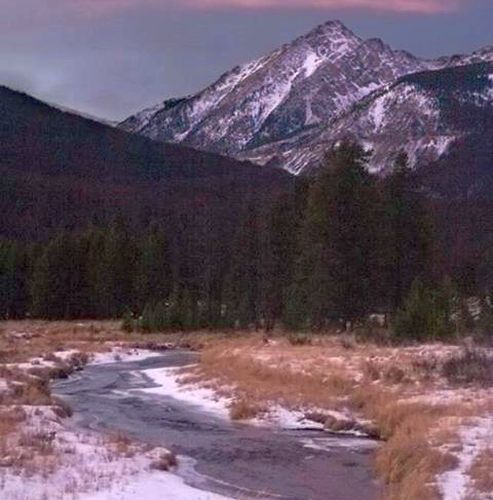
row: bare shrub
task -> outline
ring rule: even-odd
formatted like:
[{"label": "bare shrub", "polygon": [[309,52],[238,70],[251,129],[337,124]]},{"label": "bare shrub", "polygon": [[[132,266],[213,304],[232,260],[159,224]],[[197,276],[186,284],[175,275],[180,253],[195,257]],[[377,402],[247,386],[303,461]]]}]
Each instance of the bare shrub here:
[{"label": "bare shrub", "polygon": [[17,403],[32,406],[42,406],[51,404],[51,398],[48,386],[45,382],[34,378],[21,385],[16,386]]},{"label": "bare shrub", "polygon": [[18,444],[21,446],[32,449],[38,454],[42,456],[52,455],[54,452],[54,440],[56,436],[56,432],[46,432],[41,431],[35,432],[23,433],[20,438]]},{"label": "bare shrub", "polygon": [[83,368],[88,362],[89,360],[89,356],[87,353],[83,352],[75,352],[77,353],[73,353],[70,357],[70,364],[73,366],[77,369]]},{"label": "bare shrub", "polygon": [[230,416],[232,420],[245,420],[254,418],[260,413],[264,410],[260,405],[249,400],[243,397],[234,401],[230,406],[229,410]]},{"label": "bare shrub", "polygon": [[151,468],[157,470],[164,471],[168,471],[172,468],[177,466],[178,462],[176,456],[171,452],[162,452],[156,460],[151,463]]},{"label": "bare shrub", "polygon": [[291,345],[295,346],[299,346],[312,345],[312,339],[311,335],[302,333],[292,333],[288,335],[288,340]]},{"label": "bare shrub", "polygon": [[493,359],[483,352],[477,349],[472,349],[466,348],[459,354],[446,360],[442,367],[442,374],[450,383],[458,385],[467,385],[476,384],[482,386],[489,387],[493,385]]},{"label": "bare shrub", "polygon": [[19,408],[14,408],[0,411],[0,441],[4,438],[12,433],[16,430],[18,425],[24,420],[26,416],[24,411]]},{"label": "bare shrub", "polygon": [[10,361],[12,354],[11,350],[3,349],[1,350],[0,351],[0,363],[6,363]]},{"label": "bare shrub", "polygon": [[384,371],[383,377],[385,381],[391,384],[398,384],[402,382],[406,379],[406,375],[404,371],[400,368],[396,366],[392,366],[390,367]]},{"label": "bare shrub", "polygon": [[324,429],[334,432],[342,432],[342,433],[351,431],[355,430],[356,426],[356,421],[349,419],[340,419],[333,416],[327,416],[327,417],[324,423]]},{"label": "bare shrub", "polygon": [[64,418],[70,417],[74,414],[72,408],[68,402],[58,397],[54,396],[52,398],[53,410],[59,418]]},{"label": "bare shrub", "polygon": [[367,377],[369,380],[374,381],[379,380],[381,377],[381,371],[375,362],[371,361],[372,360],[367,360],[364,365],[363,368],[363,372],[366,378]]},{"label": "bare shrub", "polygon": [[439,364],[438,360],[436,356],[430,356],[420,359],[413,359],[411,363],[411,367],[414,373],[428,380],[432,378],[434,374],[439,373]]},{"label": "bare shrub", "polygon": [[107,439],[108,444],[117,454],[128,458],[134,456],[136,451],[132,439],[128,436],[121,432],[116,432],[109,435]]},{"label": "bare shrub", "polygon": [[61,361],[61,359],[53,353],[48,353],[42,356],[45,361],[50,361],[56,363],[60,363]]},{"label": "bare shrub", "polygon": [[340,342],[341,346],[345,349],[347,350],[351,350],[355,348],[356,346],[356,341],[354,337],[345,335],[341,337]]}]

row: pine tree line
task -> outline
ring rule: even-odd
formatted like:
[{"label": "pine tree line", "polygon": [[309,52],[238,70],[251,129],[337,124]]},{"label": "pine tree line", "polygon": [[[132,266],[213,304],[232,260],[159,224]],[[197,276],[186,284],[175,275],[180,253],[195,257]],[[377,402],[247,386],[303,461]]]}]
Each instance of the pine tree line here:
[{"label": "pine tree line", "polygon": [[95,318],[126,318],[126,328],[138,327],[145,331],[180,329],[235,327],[262,327],[270,330],[279,324],[292,329],[323,329],[330,325],[349,327],[364,322],[372,312],[392,317],[396,328],[406,336],[423,325],[436,336],[451,332],[450,294],[432,291],[442,287],[443,276],[436,272],[437,243],[423,197],[413,185],[413,177],[404,154],[398,155],[393,172],[381,180],[368,172],[368,154],[357,144],[344,142],[327,154],[319,174],[311,180],[298,180],[295,190],[276,199],[268,210],[261,209],[251,200],[247,199],[233,242],[208,237],[214,222],[198,214],[192,231],[185,222],[179,236],[179,252],[172,251],[166,231],[156,222],[140,234],[131,233],[120,219],[108,228],[91,227],[80,233],[63,232],[43,244],[24,244],[6,241],[0,242],[0,317],[7,318],[38,317],[52,319]]}]

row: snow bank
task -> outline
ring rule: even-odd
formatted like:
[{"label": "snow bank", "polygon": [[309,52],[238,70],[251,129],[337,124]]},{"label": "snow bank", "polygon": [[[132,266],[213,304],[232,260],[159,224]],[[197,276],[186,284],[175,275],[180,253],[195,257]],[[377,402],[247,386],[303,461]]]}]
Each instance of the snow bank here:
[{"label": "snow bank", "polygon": [[227,497],[212,493],[199,490],[185,484],[182,478],[172,474],[164,472],[149,472],[140,474],[135,477],[128,483],[123,486],[119,485],[115,486],[109,490],[79,496],[80,500],[163,500],[165,497],[173,500],[217,500],[226,499]]},{"label": "snow bank", "polygon": [[312,438],[302,439],[301,441],[306,448],[323,451],[330,451],[336,448],[343,448],[358,451],[364,449],[375,449],[379,443],[371,439],[345,436],[343,437],[332,436],[330,437]]},{"label": "snow bank", "polygon": [[190,384],[185,385],[180,382],[182,375],[180,374],[181,368],[172,368],[160,368],[143,370],[142,373],[154,382],[158,386],[153,388],[141,389],[143,392],[171,397],[199,408],[202,410],[227,419],[229,414],[228,407],[232,400],[225,398],[220,398],[213,390],[195,385]]},{"label": "snow bank", "polygon": [[[493,418],[484,418],[482,419],[475,419],[474,425],[461,427],[460,435],[462,449],[457,455],[459,462],[456,468],[441,475],[438,482],[441,493],[442,492],[444,500],[463,500],[473,496],[469,490],[471,479],[470,481],[469,471],[475,460],[479,455],[484,447],[493,442]],[[479,496],[474,498],[481,498]]]},{"label": "snow bank", "polygon": [[91,360],[90,364],[94,365],[115,363],[117,362],[140,361],[154,357],[162,356],[162,353],[141,349],[132,349],[121,347],[114,347],[109,351],[95,354]]},{"label": "snow bank", "polygon": [[323,424],[307,419],[305,411],[288,409],[278,405],[276,405],[267,410],[269,411],[252,422],[258,425],[274,425],[286,430],[308,429],[321,430],[324,428]]},{"label": "snow bank", "polygon": [[[225,419],[229,419],[229,408],[234,399],[220,396],[212,389],[195,384],[183,383],[183,376],[182,369],[192,367],[197,365],[190,365],[186,367],[174,368],[156,368],[144,370],[140,373],[152,380],[156,387],[137,390],[147,393],[170,397],[198,408],[203,411]],[[318,430],[324,430],[324,424],[306,417],[311,413],[317,413],[343,420],[347,420],[349,416],[345,413],[314,408],[289,409],[274,403],[257,417],[247,421],[252,425],[277,427],[287,430],[299,430],[303,429]],[[342,432],[340,434],[359,436],[365,436],[363,432],[355,430]]]}]

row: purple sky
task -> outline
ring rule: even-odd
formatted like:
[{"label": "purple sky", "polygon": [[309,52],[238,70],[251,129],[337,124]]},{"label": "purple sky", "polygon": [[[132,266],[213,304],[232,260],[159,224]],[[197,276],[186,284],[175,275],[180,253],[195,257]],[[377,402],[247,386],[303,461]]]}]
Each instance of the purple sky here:
[{"label": "purple sky", "polygon": [[406,49],[420,56],[432,56],[468,52],[493,43],[493,0],[0,0],[0,83],[31,93],[43,99],[106,118],[121,119],[135,111],[169,97],[182,95],[201,89],[231,67],[259,56],[330,19],[340,19],[361,37],[380,37],[396,48]]}]

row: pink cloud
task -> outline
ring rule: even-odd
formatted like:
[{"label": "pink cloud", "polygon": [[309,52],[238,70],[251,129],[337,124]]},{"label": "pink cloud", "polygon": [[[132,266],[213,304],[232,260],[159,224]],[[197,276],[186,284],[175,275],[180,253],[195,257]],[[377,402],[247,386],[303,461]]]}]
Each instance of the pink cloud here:
[{"label": "pink cloud", "polygon": [[322,8],[346,9],[363,8],[375,10],[405,12],[432,13],[436,12],[449,11],[457,8],[459,0],[185,0],[186,4],[192,7],[202,8],[232,7],[253,8],[257,9],[266,8]]},{"label": "pink cloud", "polygon": [[294,9],[306,8],[329,9],[352,9],[361,8],[375,10],[399,12],[430,13],[445,12],[457,9],[464,0],[73,0],[69,5],[76,8],[78,12],[89,16],[93,15],[110,14],[114,12],[146,7],[163,8],[188,8],[200,10],[208,10],[222,8],[267,9],[277,8]]}]

